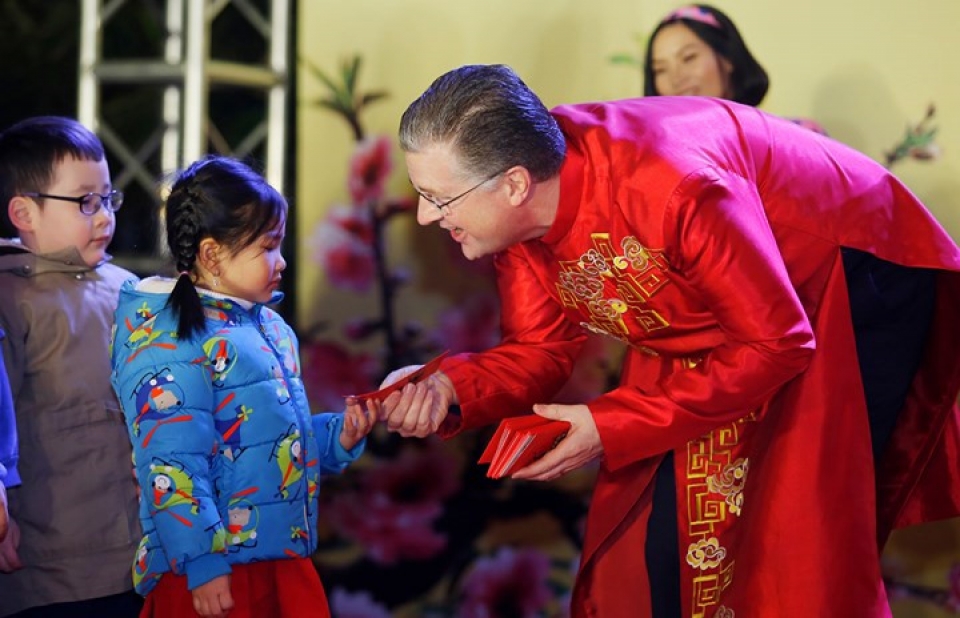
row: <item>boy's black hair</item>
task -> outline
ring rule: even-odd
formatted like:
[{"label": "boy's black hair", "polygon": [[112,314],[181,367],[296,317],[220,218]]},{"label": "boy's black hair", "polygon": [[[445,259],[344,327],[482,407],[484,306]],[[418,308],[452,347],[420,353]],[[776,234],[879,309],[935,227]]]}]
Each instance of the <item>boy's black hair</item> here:
[{"label": "boy's black hair", "polygon": [[101,161],[105,155],[102,143],[93,132],[74,119],[57,116],[38,116],[25,119],[9,127],[0,134],[0,218],[3,236],[15,236],[17,232],[9,218],[8,205],[11,199],[24,192],[44,192],[53,184],[56,165],[69,157],[79,160]]}]

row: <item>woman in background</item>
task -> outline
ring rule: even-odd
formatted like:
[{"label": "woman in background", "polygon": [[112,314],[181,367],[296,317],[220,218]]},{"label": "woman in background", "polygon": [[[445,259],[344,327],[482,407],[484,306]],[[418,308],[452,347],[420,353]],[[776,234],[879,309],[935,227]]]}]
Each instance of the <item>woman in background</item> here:
[{"label": "woman in background", "polygon": [[[710,5],[698,4],[678,8],[663,18],[649,37],[644,59],[644,96],[671,95],[708,96],[726,99],[752,106],[759,106],[769,89],[768,74],[751,53],[736,26],[726,14]],[[826,133],[819,124],[809,119],[790,118],[791,121],[821,133]]]}]

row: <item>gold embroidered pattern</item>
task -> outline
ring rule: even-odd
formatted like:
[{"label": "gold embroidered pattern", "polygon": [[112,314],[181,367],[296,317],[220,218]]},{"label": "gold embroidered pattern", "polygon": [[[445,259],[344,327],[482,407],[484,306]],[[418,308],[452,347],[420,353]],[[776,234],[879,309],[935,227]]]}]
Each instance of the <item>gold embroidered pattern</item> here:
[{"label": "gold embroidered pattern", "polygon": [[701,539],[691,544],[688,548],[686,559],[689,565],[700,570],[705,570],[719,566],[727,554],[726,550],[719,545],[719,541],[715,536],[708,539]]},{"label": "gold embroidered pattern", "polygon": [[683,573],[692,580],[692,618],[704,618],[709,615],[724,616],[729,615],[710,612],[719,604],[722,593],[732,582],[736,559],[728,549],[724,540],[733,530],[744,506],[744,491],[749,468],[749,458],[742,456],[746,435],[750,433],[757,415],[750,414],[737,421],[716,429],[709,434],[687,444],[686,477],[686,513],[682,515],[688,520],[681,536],[687,544],[686,564],[694,571]]},{"label": "gold embroidered pattern", "polygon": [[714,614],[714,618],[735,618],[735,612],[731,609],[725,606],[721,605],[717,610],[718,611]]},{"label": "gold embroidered pattern", "polygon": [[624,341],[629,341],[630,328],[627,317],[647,333],[669,327],[669,322],[654,309],[645,306],[669,281],[667,274],[669,267],[662,251],[646,248],[633,236],[622,238],[618,252],[607,233],[591,234],[593,245],[575,261],[561,262],[557,285],[561,301],[565,307],[578,309],[588,317],[580,326],[592,332],[608,335]]},{"label": "gold embroidered pattern", "polygon": [[703,575],[695,575],[692,580],[693,588],[693,599],[692,618],[706,618],[708,609],[718,604],[721,594],[732,582],[735,564],[731,563],[715,574]]},{"label": "gold embroidered pattern", "polygon": [[707,478],[707,486],[710,491],[724,496],[730,512],[738,516],[740,515],[743,503],[743,495],[742,491],[745,484],[749,465],[749,459],[741,458],[726,466],[722,471]]}]

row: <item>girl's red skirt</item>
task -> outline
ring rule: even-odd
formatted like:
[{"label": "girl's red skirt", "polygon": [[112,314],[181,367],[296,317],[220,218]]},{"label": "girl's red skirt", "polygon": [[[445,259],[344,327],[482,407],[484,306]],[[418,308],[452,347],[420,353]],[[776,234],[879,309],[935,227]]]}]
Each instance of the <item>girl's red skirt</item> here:
[{"label": "girl's red skirt", "polygon": [[[297,558],[232,565],[231,585],[234,607],[229,614],[229,618],[330,618],[328,603],[321,581],[313,564],[309,558]],[[184,618],[199,616],[194,609],[192,595],[187,588],[186,576],[165,573],[161,578],[155,588],[147,595],[140,618]]]}]

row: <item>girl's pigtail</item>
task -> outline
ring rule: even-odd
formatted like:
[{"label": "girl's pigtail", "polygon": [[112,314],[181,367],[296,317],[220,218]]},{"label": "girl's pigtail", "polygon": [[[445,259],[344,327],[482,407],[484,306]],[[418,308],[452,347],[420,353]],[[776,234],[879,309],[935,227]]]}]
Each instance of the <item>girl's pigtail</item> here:
[{"label": "girl's pigtail", "polygon": [[[206,320],[200,296],[190,276],[195,264],[200,242],[200,232],[199,215],[196,202],[199,198],[186,187],[177,190],[176,186],[167,201],[167,228],[168,244],[176,261],[176,267],[179,274],[177,281],[168,299],[168,303],[178,318],[177,336],[181,339],[190,339],[205,328]],[[186,178],[180,181],[190,182]]]},{"label": "girl's pigtail", "polygon": [[205,317],[200,296],[187,271],[182,271],[169,297],[168,303],[178,317],[177,338],[186,340],[190,339],[197,333],[203,330],[205,323]]}]

